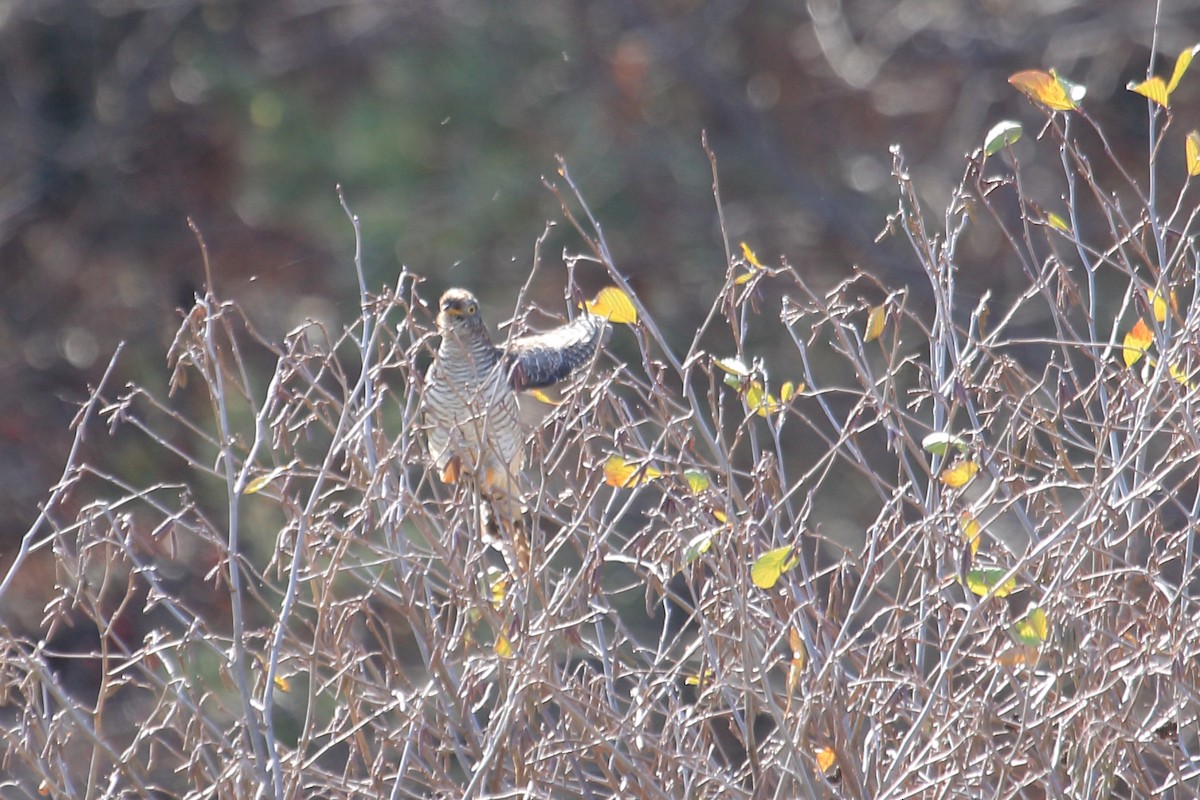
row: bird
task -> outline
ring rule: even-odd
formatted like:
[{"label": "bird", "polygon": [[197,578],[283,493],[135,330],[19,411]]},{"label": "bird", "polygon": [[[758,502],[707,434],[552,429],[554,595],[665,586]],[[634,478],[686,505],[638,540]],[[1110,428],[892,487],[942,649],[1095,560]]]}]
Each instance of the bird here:
[{"label": "bird", "polygon": [[525,460],[525,433],[519,415],[518,393],[551,386],[569,378],[577,369],[591,361],[608,334],[609,326],[606,318],[585,311],[569,322],[544,332],[512,337],[502,347],[495,345],[483,320],[479,301],[468,289],[451,288],[440,297],[436,324],[442,341],[425,376],[423,400],[429,455],[442,481],[453,485],[465,476],[473,480],[499,528],[507,533],[511,542],[499,541],[510,568],[529,570],[529,542],[524,530],[524,511],[518,479]]}]

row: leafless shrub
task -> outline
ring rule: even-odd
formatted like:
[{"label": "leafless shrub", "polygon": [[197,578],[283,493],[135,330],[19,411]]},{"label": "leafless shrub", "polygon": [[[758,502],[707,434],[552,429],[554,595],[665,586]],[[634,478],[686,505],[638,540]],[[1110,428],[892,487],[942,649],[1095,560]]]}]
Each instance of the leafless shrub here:
[{"label": "leafless shrub", "polygon": [[[1160,147],[1151,143],[1149,190],[1111,161],[1115,186],[1096,175],[1091,159],[1109,157],[1083,111],[1049,114],[1040,146],[1062,149],[1062,212],[1029,195],[1013,152],[973,156],[937,228],[920,206],[898,150],[894,173],[901,193],[889,230],[909,241],[928,283],[897,288],[860,270],[830,290],[817,290],[786,260],[769,267],[725,241],[729,276],[686,352],[674,352],[649,309],[531,434],[527,495],[535,554],[529,572],[507,579],[479,535],[478,499],[465,486],[441,487],[426,468],[420,433],[421,373],[430,356],[430,318],[418,279],[372,294],[361,277],[361,317],[339,335],[311,323],[274,345],[211,289],[187,315],[170,355],[172,399],[104,383],[78,421],[78,434],[138,430],[146,446],[177,459],[188,478],[145,486],[74,456],[0,590],[8,589],[26,554],[51,547],[56,555],[55,598],[40,643],[9,633],[4,640],[4,768],[10,789],[32,797],[1192,797],[1199,787],[1195,217],[1185,182],[1159,174]],[[582,252],[566,254],[568,308],[577,301],[576,270],[599,270],[631,292],[565,166],[553,185]],[[972,234],[1009,248],[1008,291],[965,299],[962,248]],[[792,342],[791,365],[758,363],[746,344],[752,329]],[[1125,336],[1142,319],[1158,355],[1125,365]],[[45,644],[64,626],[87,631],[93,644],[70,654]],[[65,684],[62,659],[87,663],[94,685]],[[864,513],[874,516],[858,543],[831,532]],[[92,499],[70,520],[60,519],[63,496]],[[613,456],[638,470],[632,477],[605,480]],[[765,366],[804,385],[789,398]],[[1164,182],[1183,186],[1163,214]],[[863,324],[886,313],[877,343]],[[960,487],[947,472],[979,469]],[[1152,109],[1154,135],[1170,120]]]}]

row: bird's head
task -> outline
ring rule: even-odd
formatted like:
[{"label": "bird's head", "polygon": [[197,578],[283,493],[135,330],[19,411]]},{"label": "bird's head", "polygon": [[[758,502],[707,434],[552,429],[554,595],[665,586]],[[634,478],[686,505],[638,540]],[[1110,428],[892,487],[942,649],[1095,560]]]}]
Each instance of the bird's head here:
[{"label": "bird's head", "polygon": [[478,301],[472,293],[464,289],[458,288],[453,288],[446,291],[442,296],[439,302],[439,312],[437,318],[439,329],[442,334],[464,332],[483,327]]}]

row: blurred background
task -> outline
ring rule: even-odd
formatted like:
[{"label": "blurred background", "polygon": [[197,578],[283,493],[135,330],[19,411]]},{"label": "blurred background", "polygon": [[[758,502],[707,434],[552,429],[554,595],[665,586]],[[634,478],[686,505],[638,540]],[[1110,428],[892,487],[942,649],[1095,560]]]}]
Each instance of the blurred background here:
[{"label": "blurred background", "polygon": [[[203,278],[201,254],[186,221],[192,218],[207,240],[219,295],[240,302],[270,340],[312,317],[339,331],[357,315],[352,229],[333,190],[340,183],[364,227],[366,268],[373,289],[392,284],[403,265],[427,278],[426,299],[454,283],[482,294],[493,326],[510,314],[547,221],[562,220],[557,201],[542,183],[563,156],[610,240],[616,260],[659,321],[684,346],[727,271],[701,132],[718,159],[729,237],[747,242],[767,265],[786,257],[820,287],[860,266],[892,285],[905,284],[916,268],[903,241],[873,242],[897,203],[889,145],[901,145],[933,218],[938,220],[971,152],[996,121],[1014,117],[1027,127],[1017,155],[1057,171],[1055,152],[1036,153],[1032,140],[1043,117],[1005,81],[1015,70],[1052,67],[1090,90],[1085,105],[1138,179],[1145,173],[1146,103],[1123,86],[1145,75],[1154,35],[1155,4],[1146,0],[902,0],[490,2],[481,0],[177,2],[15,0],[0,8],[0,547],[11,553],[60,472],[72,436],[67,426],[119,342],[128,342],[113,386],[136,382],[164,396],[166,348]],[[1156,73],[1168,72],[1177,52],[1200,39],[1200,0],[1172,0],[1162,4]],[[562,309],[562,248],[581,249],[561,224],[544,248],[545,270],[535,300]],[[1191,74],[1172,98],[1181,130],[1196,128],[1200,78]],[[1001,280],[1004,266],[977,245],[965,281]],[[124,475],[155,475],[161,464],[121,464]],[[777,316],[779,299],[766,297],[764,313]],[[96,455],[107,443],[94,435],[86,445]],[[579,274],[588,290],[603,276]]]}]

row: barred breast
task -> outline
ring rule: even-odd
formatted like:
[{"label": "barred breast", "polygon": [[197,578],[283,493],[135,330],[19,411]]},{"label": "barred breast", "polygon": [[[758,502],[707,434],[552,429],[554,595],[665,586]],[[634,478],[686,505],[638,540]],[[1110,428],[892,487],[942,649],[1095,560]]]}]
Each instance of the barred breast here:
[{"label": "barred breast", "polygon": [[473,472],[492,470],[511,475],[521,468],[523,445],[518,402],[510,386],[498,350],[488,342],[467,350],[449,336],[444,342],[428,372],[424,400],[430,452],[439,470],[443,469],[453,456],[458,456],[464,467]]}]

